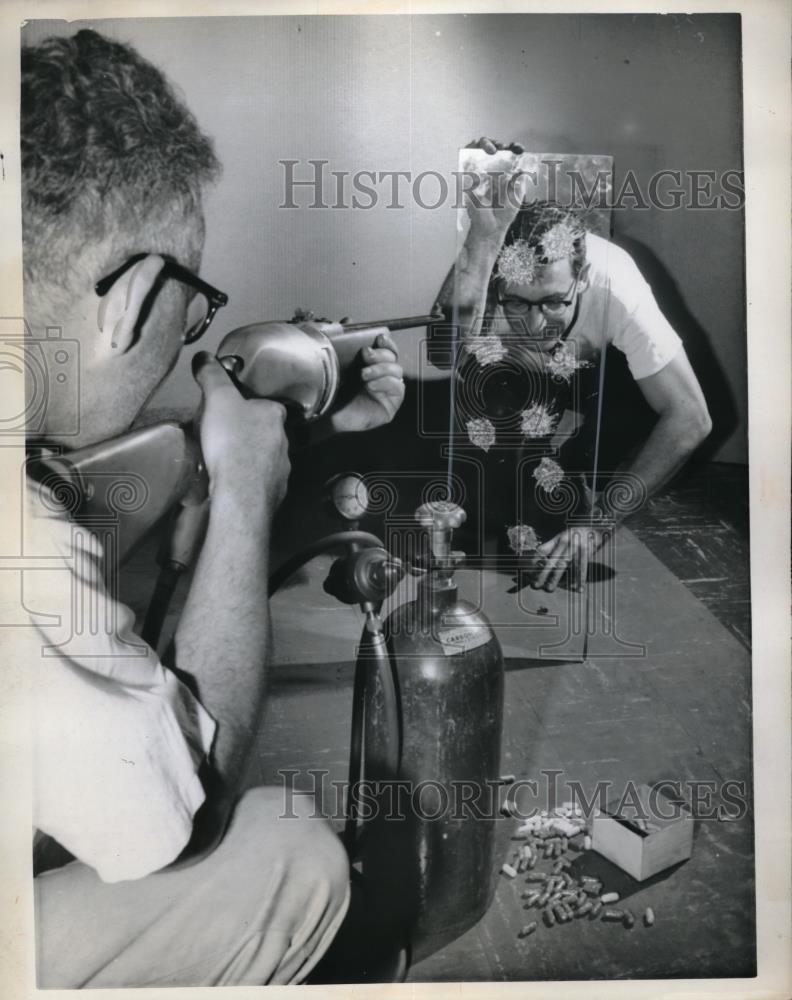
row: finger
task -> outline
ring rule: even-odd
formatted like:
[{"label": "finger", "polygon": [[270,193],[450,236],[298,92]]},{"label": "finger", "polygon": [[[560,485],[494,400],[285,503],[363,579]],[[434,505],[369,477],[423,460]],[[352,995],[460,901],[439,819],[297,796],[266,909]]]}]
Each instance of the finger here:
[{"label": "finger", "polygon": [[568,560],[568,547],[566,539],[561,538],[544,544],[553,546],[552,550],[548,555],[544,566],[538,575],[534,583],[535,589],[542,589],[548,582],[559,563],[565,567]]},{"label": "finger", "polygon": [[281,424],[285,425],[287,418],[288,411],[285,405],[275,400],[255,400],[252,405],[260,406],[265,405],[270,409],[272,418],[278,420]]},{"label": "finger", "polygon": [[565,556],[559,559],[549,575],[545,588],[549,592],[554,591],[565,572],[569,569],[571,561],[572,553],[568,551]]},{"label": "finger", "polygon": [[380,363],[364,368],[361,373],[361,377],[368,382],[376,381],[381,378],[388,377],[392,377],[398,380],[403,380],[403,374],[401,366],[392,362],[387,363]]},{"label": "finger", "polygon": [[538,590],[544,587],[547,580],[555,565],[554,558],[550,557],[546,557],[542,563],[532,583],[532,588]]},{"label": "finger", "polygon": [[396,363],[398,359],[398,355],[392,350],[383,348],[364,348],[362,356],[365,365],[370,366],[380,362],[392,363]]},{"label": "finger", "polygon": [[524,553],[521,557],[521,561],[520,570],[533,578],[545,565],[545,558],[535,550]]},{"label": "finger", "polygon": [[486,137],[481,137],[477,145],[488,154],[493,155],[497,150],[495,143],[490,139]]},{"label": "finger", "polygon": [[374,343],[374,348],[383,348],[391,351],[398,359],[399,350],[395,342],[387,331],[378,335]]},{"label": "finger", "polygon": [[559,568],[562,574],[565,569],[569,560],[565,554],[560,556],[555,556],[547,560],[542,570],[538,575],[534,583],[534,589],[544,589],[549,590],[554,589],[553,581]]},{"label": "finger", "polygon": [[538,551],[547,556],[553,554],[556,549],[565,548],[566,546],[566,542],[562,536],[556,536],[538,546]]},{"label": "finger", "polygon": [[367,384],[367,390],[373,396],[385,396],[400,397],[404,395],[405,388],[403,379],[395,376],[384,376],[374,381]]},{"label": "finger", "polygon": [[517,142],[513,142],[508,146],[509,150],[517,155],[520,155],[525,152],[525,148],[521,143]]},{"label": "finger", "polygon": [[201,388],[206,399],[213,391],[234,386],[226,370],[219,361],[206,351],[199,351],[193,357],[191,363],[193,376]]}]

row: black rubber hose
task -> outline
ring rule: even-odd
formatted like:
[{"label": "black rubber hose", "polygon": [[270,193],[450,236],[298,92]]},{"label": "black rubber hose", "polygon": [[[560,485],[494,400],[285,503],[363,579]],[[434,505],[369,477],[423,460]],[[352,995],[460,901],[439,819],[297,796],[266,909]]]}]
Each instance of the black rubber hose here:
[{"label": "black rubber hose", "polygon": [[178,584],[182,571],[180,567],[164,566],[159,572],[153,593],[148,606],[141,631],[141,637],[147,645],[156,650],[168,609]]},{"label": "black rubber hose", "polygon": [[316,556],[330,549],[345,545],[356,544],[368,547],[376,546],[383,547],[382,541],[372,534],[360,531],[345,531],[329,535],[316,541],[289,559],[269,577],[269,597],[273,596],[282,585],[303,565]]},{"label": "black rubber hose", "polygon": [[[384,637],[381,632],[372,635],[365,633],[356,664],[354,681],[349,773],[348,809],[344,835],[345,845],[350,859],[354,859],[357,827],[356,809],[360,779],[394,780],[398,777],[401,755],[401,727],[397,692],[393,668]],[[379,682],[381,698],[381,729],[364,737],[364,733],[373,722],[365,717],[365,694],[367,685],[374,683],[375,675]],[[365,757],[365,774],[363,765]]]},{"label": "black rubber hose", "polygon": [[357,810],[359,787],[362,775],[364,716],[366,672],[366,664],[362,657],[358,657],[355,668],[352,707],[351,731],[348,778],[347,809],[344,832],[344,845],[350,860],[354,860],[358,825]]}]

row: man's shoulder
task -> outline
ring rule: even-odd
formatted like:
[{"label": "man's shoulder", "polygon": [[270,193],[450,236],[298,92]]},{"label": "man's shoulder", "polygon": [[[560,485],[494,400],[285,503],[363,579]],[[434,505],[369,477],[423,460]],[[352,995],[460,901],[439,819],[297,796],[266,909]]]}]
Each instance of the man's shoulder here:
[{"label": "man's shoulder", "polygon": [[610,240],[593,233],[586,233],[586,258],[591,267],[591,277],[593,281],[613,286],[633,282],[638,278],[642,280],[639,269],[630,254],[626,250]]}]

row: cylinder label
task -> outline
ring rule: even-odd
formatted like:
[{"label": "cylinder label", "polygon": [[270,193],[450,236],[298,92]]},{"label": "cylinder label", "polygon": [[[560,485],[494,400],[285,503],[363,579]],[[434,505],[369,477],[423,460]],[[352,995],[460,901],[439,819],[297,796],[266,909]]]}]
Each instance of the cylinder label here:
[{"label": "cylinder label", "polygon": [[466,626],[439,630],[437,637],[441,644],[445,655],[453,655],[469,651],[487,643],[491,637],[491,632],[487,626]]}]

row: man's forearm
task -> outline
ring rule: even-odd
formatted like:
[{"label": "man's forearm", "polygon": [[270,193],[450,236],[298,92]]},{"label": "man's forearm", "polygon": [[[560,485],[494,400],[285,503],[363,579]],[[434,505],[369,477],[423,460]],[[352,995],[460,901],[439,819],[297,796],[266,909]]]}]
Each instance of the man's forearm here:
[{"label": "man's forearm", "polygon": [[[660,417],[646,440],[631,462],[627,463],[621,471],[640,480],[646,497],[657,492],[679,472],[693,452],[708,434],[706,427],[691,426],[687,420],[671,414]],[[619,521],[625,514],[612,510],[604,510],[606,517]]]},{"label": "man's forearm", "polygon": [[448,322],[458,321],[460,338],[463,342],[479,333],[486,306],[488,286],[502,240],[473,237],[469,234],[456,262],[447,275],[436,300]]},{"label": "man's forearm", "polygon": [[176,666],[196,679],[200,700],[219,725],[212,758],[224,787],[232,794],[243,777],[254,733],[261,716],[265,695],[267,659],[270,645],[270,624],[267,594],[270,511],[259,499],[248,504],[232,493],[218,490],[213,494],[208,530],[175,638]]}]

